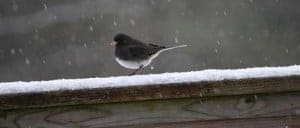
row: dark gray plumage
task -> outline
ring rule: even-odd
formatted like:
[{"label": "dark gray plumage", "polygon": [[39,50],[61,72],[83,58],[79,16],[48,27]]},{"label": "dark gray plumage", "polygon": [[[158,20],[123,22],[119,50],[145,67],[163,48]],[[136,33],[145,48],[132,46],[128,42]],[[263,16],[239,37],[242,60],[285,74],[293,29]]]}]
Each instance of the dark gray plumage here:
[{"label": "dark gray plumage", "polygon": [[162,52],[165,51],[181,47],[185,47],[187,45],[181,45],[173,47],[167,47],[149,43],[144,43],[129,36],[125,34],[120,33],[120,34],[115,35],[113,44],[115,44],[115,53],[116,61],[122,66],[126,68],[132,69],[136,69],[131,75],[135,74],[138,71],[144,67],[148,66],[152,61],[155,58]]}]

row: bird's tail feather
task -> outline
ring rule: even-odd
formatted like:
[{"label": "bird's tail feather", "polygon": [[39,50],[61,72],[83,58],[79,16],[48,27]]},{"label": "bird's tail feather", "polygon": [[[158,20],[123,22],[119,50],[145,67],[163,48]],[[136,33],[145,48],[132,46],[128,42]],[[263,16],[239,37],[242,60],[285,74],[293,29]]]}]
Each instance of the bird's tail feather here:
[{"label": "bird's tail feather", "polygon": [[161,50],[161,52],[170,50],[183,47],[186,47],[188,45],[177,45],[179,46],[168,47],[164,49]]}]

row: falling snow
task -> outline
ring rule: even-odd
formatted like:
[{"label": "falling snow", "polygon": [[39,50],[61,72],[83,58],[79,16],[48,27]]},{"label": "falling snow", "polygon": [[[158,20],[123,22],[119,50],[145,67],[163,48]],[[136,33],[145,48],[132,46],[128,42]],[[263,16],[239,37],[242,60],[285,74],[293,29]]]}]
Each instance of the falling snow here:
[{"label": "falling snow", "polygon": [[174,38],[175,43],[178,43],[179,41],[177,37]]},{"label": "falling snow", "polygon": [[239,60],[239,63],[242,64],[244,62],[241,60]]},{"label": "falling snow", "polygon": [[14,0],[12,8],[14,11],[18,11],[18,5]]},{"label": "falling snow", "polygon": [[46,4],[44,2],[43,6],[45,11],[47,12],[48,9]]},{"label": "falling snow", "polygon": [[136,23],[134,19],[130,19],[130,23],[133,27]]},{"label": "falling snow", "polygon": [[90,31],[93,31],[94,30],[92,25],[89,26]]},{"label": "falling snow", "polygon": [[72,63],[69,59],[67,62],[68,65],[72,65]]},{"label": "falling snow", "polygon": [[23,52],[22,48],[20,48],[18,49],[19,53],[22,53]]},{"label": "falling snow", "polygon": [[15,50],[13,49],[11,49],[11,54],[14,55],[15,54]]},{"label": "falling snow", "polygon": [[149,67],[151,68],[149,69],[154,70],[154,67],[152,66]]},{"label": "falling snow", "polygon": [[225,11],[223,12],[224,16],[227,16],[227,12]]},{"label": "falling snow", "polygon": [[215,53],[218,53],[218,49],[216,47],[214,50]]},{"label": "falling snow", "polygon": [[113,21],[113,25],[116,26],[119,24],[115,21]]},{"label": "falling snow", "polygon": [[289,53],[289,50],[287,49],[284,50],[286,51],[284,52]]},{"label": "falling snow", "polygon": [[28,66],[31,62],[28,57],[27,59],[26,57],[25,62]]}]

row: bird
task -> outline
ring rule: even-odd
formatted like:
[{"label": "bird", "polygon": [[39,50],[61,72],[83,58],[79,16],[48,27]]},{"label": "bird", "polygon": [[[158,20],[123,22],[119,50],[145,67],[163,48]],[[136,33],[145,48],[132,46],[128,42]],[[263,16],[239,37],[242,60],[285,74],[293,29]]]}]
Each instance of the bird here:
[{"label": "bird", "polygon": [[123,67],[127,68],[128,69],[134,69],[134,72],[133,72],[128,75],[135,75],[138,71],[147,66],[162,52],[178,48],[185,47],[188,45],[179,45],[170,47],[162,46],[156,44],[150,43],[145,43],[130,36],[123,33],[119,33],[114,36],[112,43],[111,41],[111,45],[115,46],[114,50],[115,60]]}]

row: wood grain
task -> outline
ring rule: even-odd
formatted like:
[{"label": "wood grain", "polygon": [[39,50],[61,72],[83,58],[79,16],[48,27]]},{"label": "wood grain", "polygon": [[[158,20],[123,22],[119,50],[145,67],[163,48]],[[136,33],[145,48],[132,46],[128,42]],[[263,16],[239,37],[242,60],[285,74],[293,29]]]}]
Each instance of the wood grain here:
[{"label": "wood grain", "polygon": [[147,128],[300,128],[300,116],[289,116],[287,117],[276,117],[250,118],[232,119],[226,120],[222,120],[202,121],[182,122],[178,123],[174,123],[156,124],[149,124],[139,125],[129,126],[117,127],[120,128],[142,128],[140,127]]},{"label": "wood grain", "polygon": [[147,86],[122,87],[116,88],[99,88],[87,90],[80,90],[58,91],[38,93],[31,93],[8,95],[0,95],[0,110],[4,110],[26,108],[37,108],[53,106],[86,104],[105,103],[136,101],[152,100],[163,99],[186,98],[208,97],[213,96],[240,95],[249,94],[272,93],[287,92],[291,92],[300,91],[300,76],[292,76],[288,77],[265,78],[253,79],[229,80],[218,81],[204,82],[183,83],[162,85],[151,84]]},{"label": "wood grain", "polygon": [[72,106],[63,106],[42,108],[30,109],[2,110],[0,112],[0,128],[75,128],[89,128],[112,127],[157,127],[168,128],[169,126],[184,127],[190,127],[195,126],[204,127],[215,126],[216,128],[224,126],[226,128],[242,126],[249,128],[257,123],[261,128],[265,128],[269,126],[276,127],[288,125],[292,127],[299,126],[300,102],[300,92],[292,92],[288,93],[275,93],[265,94],[245,95],[192,98],[161,100],[144,101],[134,102],[127,102],[103,104],[80,105]]}]

